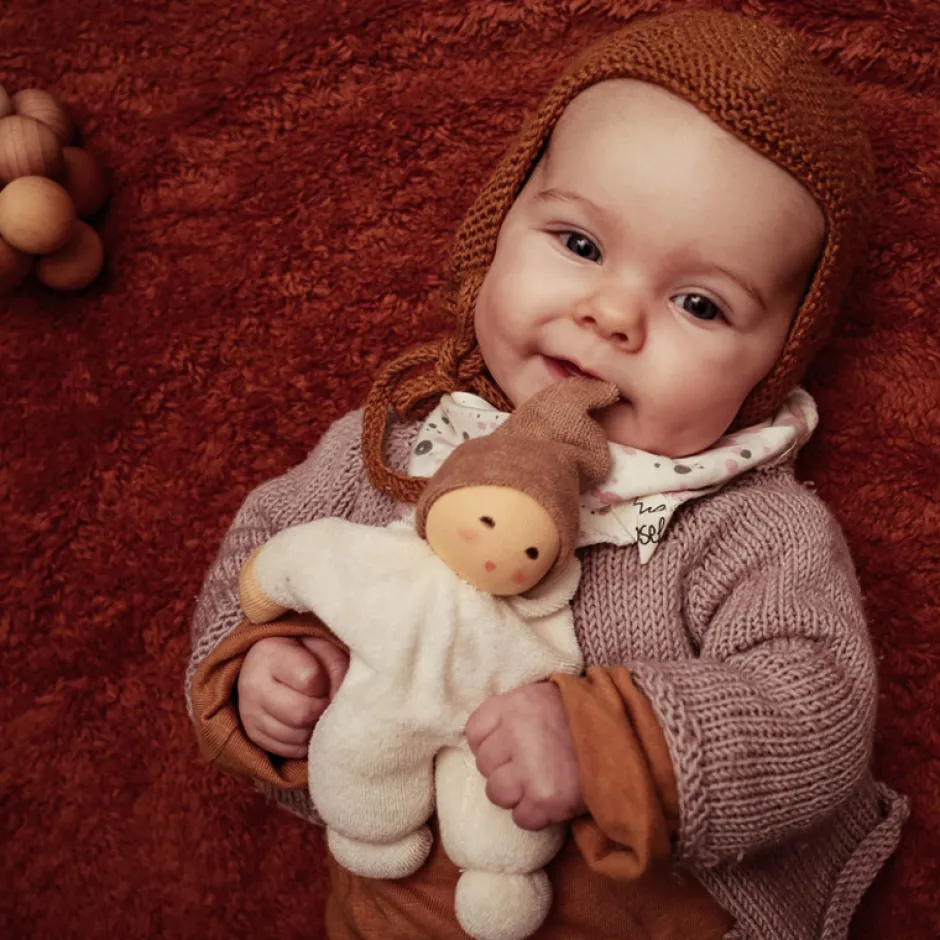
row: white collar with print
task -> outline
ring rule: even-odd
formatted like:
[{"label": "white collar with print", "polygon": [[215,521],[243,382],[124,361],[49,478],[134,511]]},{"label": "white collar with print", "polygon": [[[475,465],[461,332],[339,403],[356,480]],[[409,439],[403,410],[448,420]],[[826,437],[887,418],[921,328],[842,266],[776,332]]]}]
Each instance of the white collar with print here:
[{"label": "white collar with print", "polygon": [[[611,442],[612,472],[603,484],[582,494],[578,547],[606,542],[618,545],[637,544],[641,563],[646,564],[659,544],[676,509],[685,502],[714,492],[728,481],[756,467],[776,465],[790,458],[808,439],[819,421],[815,404],[808,392],[796,387],[773,418],[720,438],[712,448],[687,458],[667,458]],[[412,476],[431,477],[451,451],[465,440],[489,434],[509,417],[474,394],[460,392],[445,395],[420,428],[407,470]]]}]

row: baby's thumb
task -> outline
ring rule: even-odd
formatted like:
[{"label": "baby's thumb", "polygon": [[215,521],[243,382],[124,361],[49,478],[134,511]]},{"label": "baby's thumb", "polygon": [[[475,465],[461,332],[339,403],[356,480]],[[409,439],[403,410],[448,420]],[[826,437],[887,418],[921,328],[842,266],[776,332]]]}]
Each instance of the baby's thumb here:
[{"label": "baby's thumb", "polygon": [[330,687],[330,678],[317,656],[309,650],[300,642],[295,647],[296,652],[292,653],[289,669],[289,673],[282,681],[295,690],[311,697],[320,698],[328,695]]},{"label": "baby's thumb", "polygon": [[301,643],[318,661],[321,676],[325,678],[323,690],[315,693],[318,697],[328,695],[330,699],[334,697],[345,676],[349,663],[349,657],[347,653],[335,646],[328,640],[323,638],[301,637]]}]

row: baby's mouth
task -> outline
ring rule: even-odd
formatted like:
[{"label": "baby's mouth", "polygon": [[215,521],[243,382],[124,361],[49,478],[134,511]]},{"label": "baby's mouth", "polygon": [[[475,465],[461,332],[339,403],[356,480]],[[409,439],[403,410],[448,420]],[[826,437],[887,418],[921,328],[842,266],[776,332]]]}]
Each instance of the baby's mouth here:
[{"label": "baby's mouth", "polygon": [[[570,377],[585,377],[595,379],[602,381],[609,381],[592,373],[588,372],[570,360],[546,356],[544,357],[547,368],[551,374],[560,379]],[[626,400],[621,391],[620,401],[622,402]]]},{"label": "baby's mouth", "polygon": [[556,375],[560,377],[577,377],[598,378],[598,377],[582,369],[574,363],[568,360],[550,357],[545,357],[550,370]]}]

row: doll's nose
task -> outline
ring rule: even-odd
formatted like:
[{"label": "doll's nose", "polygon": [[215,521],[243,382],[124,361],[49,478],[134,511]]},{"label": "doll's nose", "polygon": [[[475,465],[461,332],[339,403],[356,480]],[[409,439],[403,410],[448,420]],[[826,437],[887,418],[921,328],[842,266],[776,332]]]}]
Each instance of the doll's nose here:
[{"label": "doll's nose", "polygon": [[630,291],[600,290],[585,299],[578,307],[576,318],[580,325],[595,332],[625,351],[638,351],[644,345],[646,332],[646,317],[642,300]]}]

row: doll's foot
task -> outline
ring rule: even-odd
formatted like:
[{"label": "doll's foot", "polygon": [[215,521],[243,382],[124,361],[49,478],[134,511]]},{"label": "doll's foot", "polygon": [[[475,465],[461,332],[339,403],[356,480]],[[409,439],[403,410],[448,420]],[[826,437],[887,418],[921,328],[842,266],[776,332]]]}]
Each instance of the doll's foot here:
[{"label": "doll's foot", "polygon": [[543,869],[529,874],[513,874],[477,871],[465,871],[458,880],[455,899],[456,916],[462,928],[476,940],[521,940],[535,932],[546,918],[551,905],[552,893],[549,879]]},{"label": "doll's foot", "polygon": [[412,874],[420,868],[430,853],[432,838],[429,827],[423,826],[397,842],[382,844],[357,840],[346,837],[331,829],[326,833],[329,849],[339,864],[348,870],[363,877],[398,879]]}]

